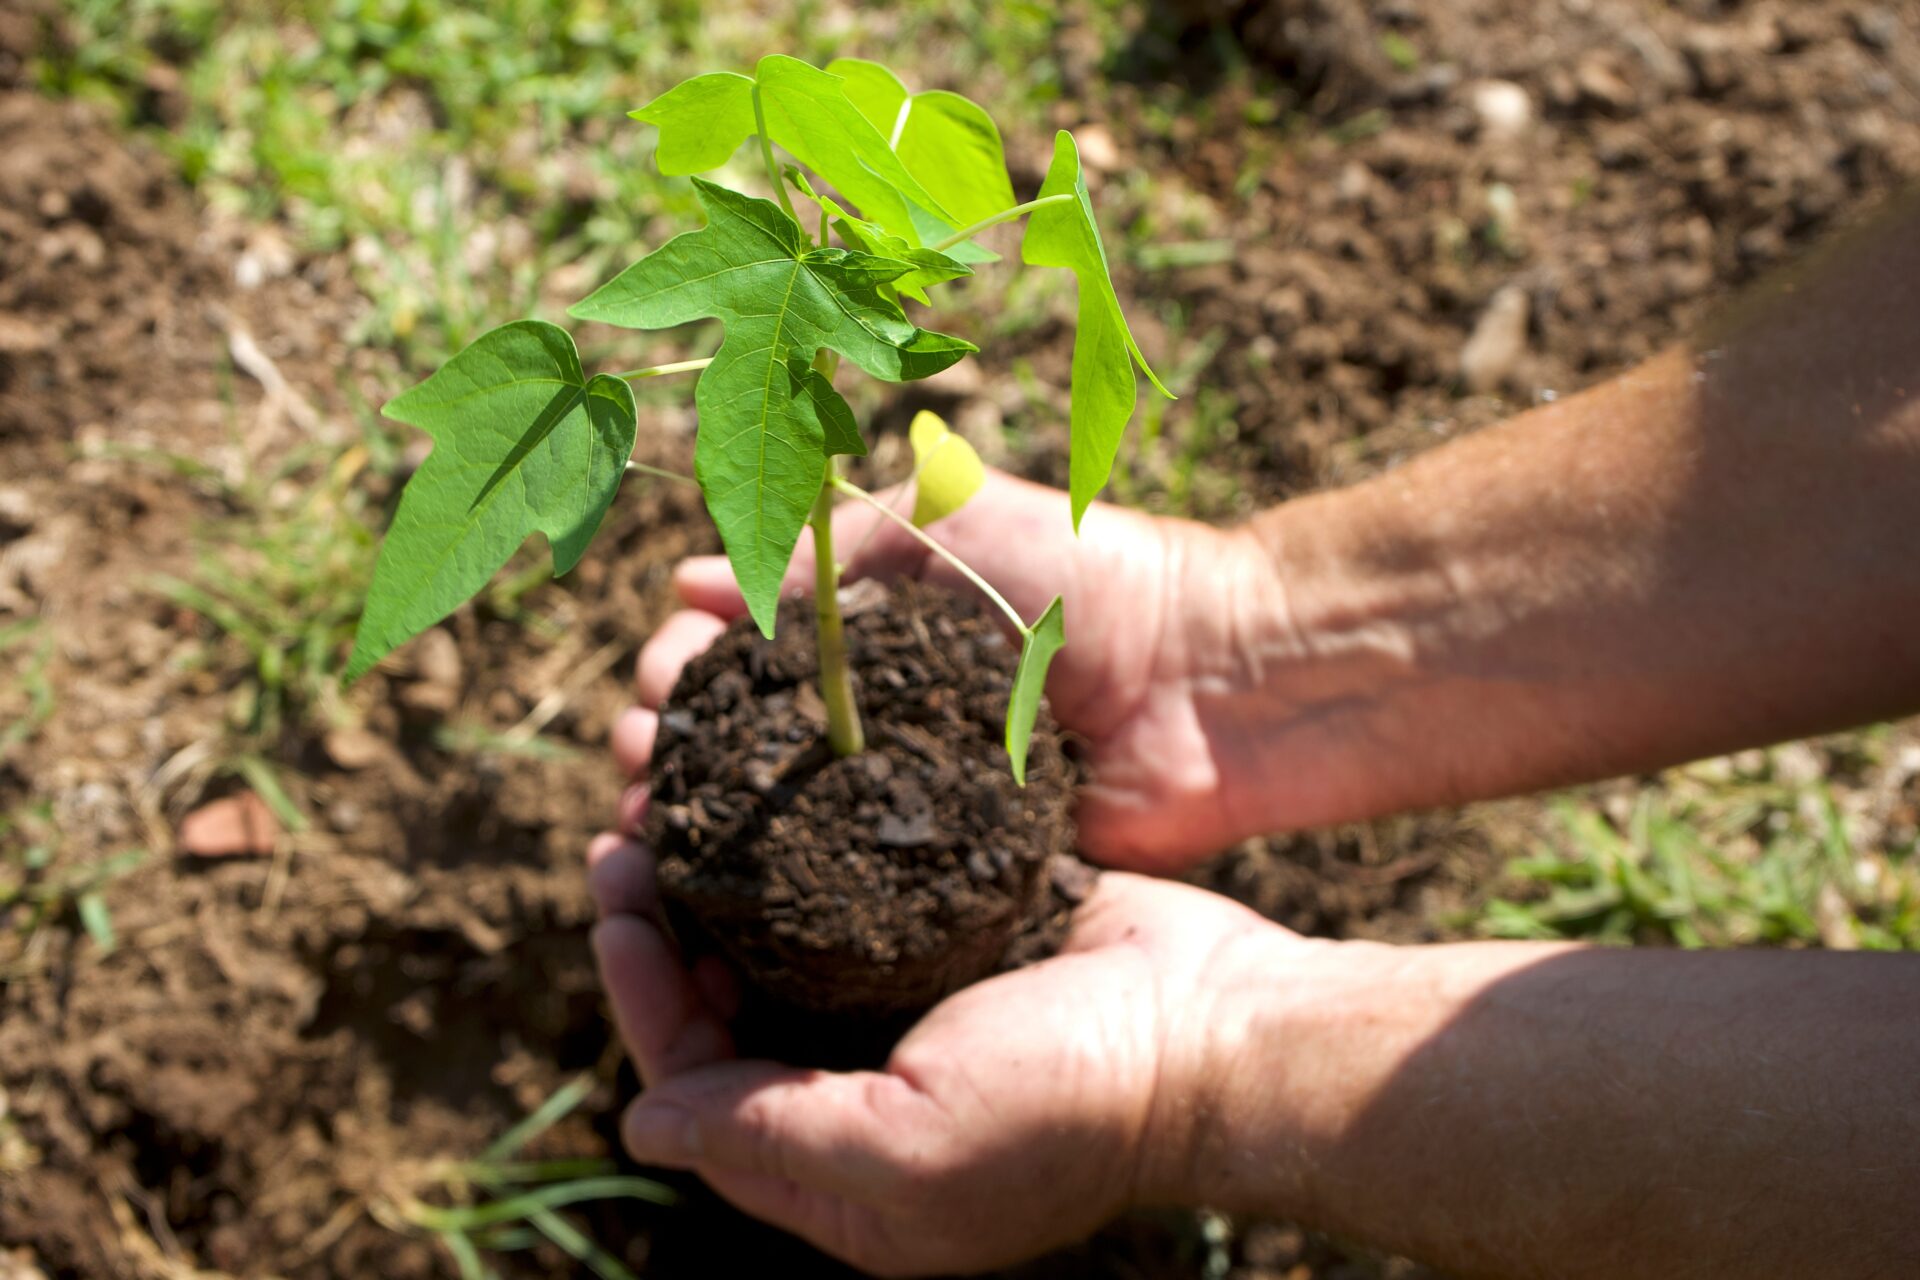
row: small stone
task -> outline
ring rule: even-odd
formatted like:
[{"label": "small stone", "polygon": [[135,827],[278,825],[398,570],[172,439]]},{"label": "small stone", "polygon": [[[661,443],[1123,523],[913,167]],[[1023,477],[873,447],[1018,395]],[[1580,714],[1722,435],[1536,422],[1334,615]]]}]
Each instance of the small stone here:
[{"label": "small stone", "polygon": [[930,812],[923,810],[908,817],[903,817],[895,813],[884,814],[877,825],[876,841],[883,846],[890,848],[911,848],[923,846],[931,841],[933,834],[932,816]]},{"label": "small stone", "polygon": [[1089,168],[1097,172],[1108,173],[1116,171],[1121,165],[1119,149],[1110,130],[1104,125],[1096,122],[1084,125],[1074,133],[1082,162]]},{"label": "small stone", "polygon": [[1502,387],[1512,375],[1525,351],[1530,307],[1527,292],[1517,285],[1509,284],[1495,294],[1464,347],[1460,357],[1461,377],[1468,390],[1475,394],[1488,394]]},{"label": "small stone", "polygon": [[1505,80],[1486,80],[1475,84],[1471,91],[1471,104],[1480,124],[1482,136],[1490,142],[1499,143],[1509,142],[1525,134],[1534,122],[1535,110],[1531,97],[1525,88],[1514,82]]},{"label": "small stone", "polygon": [[265,855],[273,851],[281,835],[281,827],[268,805],[250,790],[210,802],[195,810],[181,822],[177,839],[179,851],[190,856],[213,858]]},{"label": "small stone", "polygon": [[366,769],[387,760],[390,754],[386,740],[364,727],[349,726],[331,730],[324,735],[323,746],[329,758],[340,768],[351,771]]},{"label": "small stone", "polygon": [[1900,30],[1900,20],[1889,6],[1874,6],[1850,15],[1855,39],[1862,45],[1873,50],[1882,51],[1890,49],[1898,38]]},{"label": "small stone", "polygon": [[48,326],[30,320],[24,317],[0,312],[0,354],[13,355],[36,353],[47,349],[53,345],[53,334]]},{"label": "small stone", "polygon": [[1582,101],[1587,105],[1617,115],[1629,114],[1636,103],[1636,95],[1632,86],[1616,71],[1603,60],[1591,57],[1581,63],[1575,74],[1575,82]]}]

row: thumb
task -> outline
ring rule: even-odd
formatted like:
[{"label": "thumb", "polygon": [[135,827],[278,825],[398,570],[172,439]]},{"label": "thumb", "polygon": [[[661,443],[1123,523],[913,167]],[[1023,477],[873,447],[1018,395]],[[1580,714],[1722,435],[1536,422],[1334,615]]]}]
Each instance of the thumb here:
[{"label": "thumb", "polygon": [[652,1086],[629,1108],[623,1123],[623,1138],[632,1156],[644,1163],[695,1170],[717,1183],[728,1173],[771,1177],[831,1195],[872,1202],[897,1184],[905,1166],[922,1162],[944,1135],[940,1108],[901,1077],[877,1072],[831,1073],[755,1061],[730,1061],[677,1074]]}]

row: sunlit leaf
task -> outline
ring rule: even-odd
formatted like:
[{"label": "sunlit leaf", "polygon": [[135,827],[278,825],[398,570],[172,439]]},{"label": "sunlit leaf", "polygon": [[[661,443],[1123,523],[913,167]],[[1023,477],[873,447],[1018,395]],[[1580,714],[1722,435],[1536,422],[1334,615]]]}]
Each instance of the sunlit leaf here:
[{"label": "sunlit leaf", "polygon": [[834,229],[848,245],[861,251],[912,263],[915,269],[887,286],[925,305],[929,302],[925,288],[971,274],[969,267],[944,253],[928,248],[913,246],[876,224],[858,218],[830,197],[815,191],[802,172],[789,167],[787,171],[788,180],[801,194],[820,205],[831,219]]},{"label": "sunlit leaf", "polygon": [[398,645],[445,617],[479,590],[532,533],[543,533],[551,544],[556,575],[576,565],[618,488],[637,430],[634,398],[625,381],[604,375],[585,378],[572,339],[554,324],[520,320],[484,334],[427,380],[386,404],[387,417],[421,428],[434,439],[434,448],[407,486],[379,557],[345,677],[353,680]]},{"label": "sunlit leaf", "polygon": [[1135,361],[1160,393],[1172,397],[1147,364],[1131,334],[1115,292],[1074,140],[1064,129],[1057,134],[1054,157],[1039,196],[1070,194],[1074,199],[1033,211],[1022,244],[1023,260],[1030,265],[1069,268],[1078,280],[1078,323],[1072,361],[1069,485],[1075,527],[1110,475],[1118,447],[1136,403]]},{"label": "sunlit leaf", "polygon": [[1048,669],[1053,658],[1065,644],[1062,599],[1056,596],[1024,637],[1010,697],[1006,726],[1006,746],[1015,780],[1024,786],[1028,752]]},{"label": "sunlit leaf", "polygon": [[[888,141],[907,170],[955,219],[955,227],[939,233],[930,225],[921,228],[920,239],[928,243],[1015,205],[999,131],[986,111],[964,96],[940,89],[911,94],[889,68],[862,59],[842,58],[829,64],[826,71],[843,77],[845,94]],[[984,261],[995,256],[976,249]]]},{"label": "sunlit leaf", "polygon": [[842,78],[785,55],[768,55],[757,64],[753,78],[724,74],[695,77],[630,114],[661,129],[658,153],[662,173],[691,173],[719,167],[755,129],[752,94],[757,89],[769,139],[828,182],[865,217],[915,245],[924,243],[911,210],[914,205],[950,227],[956,217],[905,167],[883,134],[848,96]]},{"label": "sunlit leaf", "polygon": [[736,73],[723,72],[700,75],[686,81],[629,115],[633,118],[656,126],[660,130],[655,159],[661,173],[672,176],[705,172],[725,164],[756,128],[752,102],[753,79]]},{"label": "sunlit leaf", "polygon": [[798,224],[775,205],[696,179],[695,187],[709,218],[706,228],[677,237],[632,266],[571,310],[579,318],[651,330],[713,317],[725,324],[725,338],[697,386],[696,473],[752,615],[765,634],[772,635],[781,579],[824,478],[829,444],[850,452],[851,415],[838,395],[808,367],[821,347],[837,351],[876,378],[901,382],[931,375],[975,349],[962,339],[917,329],[879,289],[915,269],[907,262],[839,248],[809,248]]},{"label": "sunlit leaf", "polygon": [[984,481],[984,467],[977,453],[966,439],[952,432],[948,424],[937,414],[923,410],[916,414],[909,427],[909,437],[916,461],[916,497],[912,519],[915,525],[923,527],[957,511],[974,496]]}]

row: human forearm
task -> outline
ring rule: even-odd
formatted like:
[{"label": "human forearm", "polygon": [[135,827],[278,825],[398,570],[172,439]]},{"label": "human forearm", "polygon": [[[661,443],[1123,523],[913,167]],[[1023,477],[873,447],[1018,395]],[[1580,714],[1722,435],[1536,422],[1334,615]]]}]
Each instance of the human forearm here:
[{"label": "human forearm", "polygon": [[1218,1039],[1184,1198],[1230,1209],[1279,1213],[1474,1277],[1554,1277],[1898,1275],[1920,1258],[1920,1089],[1911,1066],[1920,1054],[1920,963],[1900,956],[1602,951],[1511,943],[1405,949],[1283,940],[1263,960],[1257,945],[1240,953],[1234,994],[1214,1013]]},{"label": "human forearm", "polygon": [[1680,348],[1613,382],[1440,449],[1369,483],[1280,507],[1248,530],[1274,564],[1273,621],[1244,645],[1264,675],[1258,744],[1272,785],[1269,822],[1297,826],[1624,773],[1920,708],[1920,557],[1911,553],[1920,489],[1920,229],[1912,211],[1748,304],[1698,349]]}]

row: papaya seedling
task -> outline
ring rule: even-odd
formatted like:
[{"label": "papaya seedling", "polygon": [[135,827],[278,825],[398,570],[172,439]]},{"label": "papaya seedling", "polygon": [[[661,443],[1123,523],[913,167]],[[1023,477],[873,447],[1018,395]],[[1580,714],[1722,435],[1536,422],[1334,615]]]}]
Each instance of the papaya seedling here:
[{"label": "papaya seedling", "polygon": [[[1004,738],[1014,775],[1021,781],[1047,667],[1065,641],[1059,598],[1031,622],[922,528],[963,505],[982,479],[978,457],[935,420],[915,430],[917,500],[909,518],[840,476],[836,459],[868,451],[850,407],[834,385],[843,361],[884,382],[905,383],[941,372],[978,349],[970,341],[917,324],[902,301],[931,305],[937,288],[998,259],[975,239],[990,227],[1024,217],[1023,263],[1069,271],[1078,283],[1078,321],[1071,368],[1070,498],[1074,527],[1107,480],[1137,398],[1135,366],[1165,395],[1131,335],[1115,291],[1074,138],[1062,130],[1035,198],[1016,201],[997,126],[978,104],[946,90],[914,92],[877,63],[843,58],[824,68],[770,54],[749,75],[721,72],[694,76],[630,115],[658,129],[655,158],[662,175],[691,176],[707,225],[671,238],[571,308],[571,317],[648,331],[717,319],[724,337],[712,355],[614,374],[585,372],[571,334],[545,320],[519,320],[486,333],[384,411],[432,436],[435,448],[407,486],[383,546],[347,670],[349,680],[474,596],[531,534],[545,535],[557,576],[578,564],[627,473],[638,425],[632,380],[692,374],[698,419],[694,473],[755,623],[771,639],[783,577],[803,530],[813,530],[820,685],[832,748],[842,756],[862,751],[864,736],[844,644],[831,513],[840,497],[868,503],[948,560],[1006,614],[1022,640]],[[696,176],[724,165],[754,138],[774,199],[747,194]]]}]

